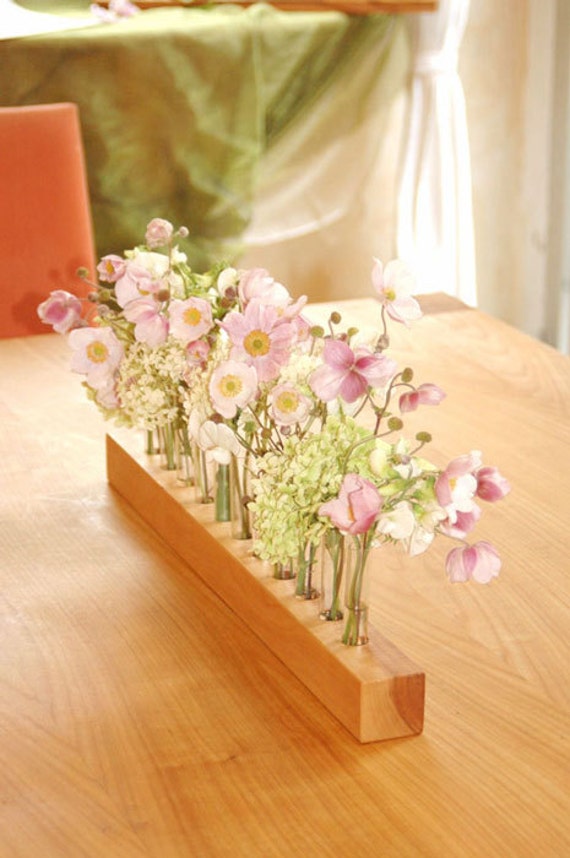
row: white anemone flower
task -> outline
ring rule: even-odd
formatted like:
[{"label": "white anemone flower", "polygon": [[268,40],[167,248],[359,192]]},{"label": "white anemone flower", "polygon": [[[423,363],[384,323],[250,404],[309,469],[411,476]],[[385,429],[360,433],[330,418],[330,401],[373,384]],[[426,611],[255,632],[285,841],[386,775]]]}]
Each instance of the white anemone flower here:
[{"label": "white anemone flower", "polygon": [[238,456],[242,448],[234,432],[225,423],[216,423],[213,421],[206,421],[200,428],[198,435],[198,445],[205,452],[210,451],[215,461],[221,464],[229,464],[233,455]]}]

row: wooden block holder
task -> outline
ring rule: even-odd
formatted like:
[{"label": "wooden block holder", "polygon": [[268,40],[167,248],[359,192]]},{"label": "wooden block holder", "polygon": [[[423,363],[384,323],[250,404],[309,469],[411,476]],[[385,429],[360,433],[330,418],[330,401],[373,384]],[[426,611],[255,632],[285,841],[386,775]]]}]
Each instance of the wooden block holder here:
[{"label": "wooden block holder", "polygon": [[232,538],[229,524],[214,522],[212,507],[193,501],[193,490],[177,482],[175,473],[162,469],[157,456],[147,456],[142,451],[142,440],[136,433],[119,431],[106,439],[108,482],[219,597],[241,617],[251,629],[272,651],[317,697],[361,743],[417,735],[423,730],[425,674],[389,641],[371,627],[369,644],[350,648],[341,643],[342,624],[320,620],[316,603],[294,598],[292,582],[274,579],[270,565],[252,556],[251,542]]}]

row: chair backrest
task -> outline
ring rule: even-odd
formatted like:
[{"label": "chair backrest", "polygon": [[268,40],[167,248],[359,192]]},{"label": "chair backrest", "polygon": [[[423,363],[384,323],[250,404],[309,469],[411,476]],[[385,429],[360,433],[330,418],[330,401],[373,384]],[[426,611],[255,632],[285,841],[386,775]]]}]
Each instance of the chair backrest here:
[{"label": "chair backrest", "polygon": [[95,251],[83,146],[77,105],[69,103],[0,108],[0,338],[50,332],[50,328],[41,322],[37,315],[37,307],[54,289],[63,289],[84,296],[90,289],[77,275],[77,268],[86,267],[93,279],[95,272]]}]

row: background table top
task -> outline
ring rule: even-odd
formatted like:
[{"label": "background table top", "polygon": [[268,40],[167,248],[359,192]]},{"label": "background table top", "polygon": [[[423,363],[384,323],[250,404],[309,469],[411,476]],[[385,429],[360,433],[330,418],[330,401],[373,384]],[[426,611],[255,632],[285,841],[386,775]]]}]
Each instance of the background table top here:
[{"label": "background table top", "polygon": [[[413,561],[390,549],[373,583],[372,623],[427,672],[426,726],[421,737],[360,746],[221,601],[106,486],[102,422],[69,369],[64,340],[53,335],[0,341],[0,429],[2,440],[0,512],[1,599],[0,654],[0,856],[154,856],[315,856],[561,856],[570,854],[570,537],[570,365],[567,358],[477,311],[430,299],[430,313],[412,328],[393,330],[393,356],[415,368],[417,381],[438,382],[449,394],[443,405],[411,416],[406,428],[432,431],[431,459],[442,465],[453,456],[477,448],[511,480],[513,493],[498,506],[485,508],[477,536],[495,542],[505,561],[500,577],[489,586],[447,584],[443,568],[446,544]],[[375,324],[378,306],[365,300],[334,306],[365,326]]]}]

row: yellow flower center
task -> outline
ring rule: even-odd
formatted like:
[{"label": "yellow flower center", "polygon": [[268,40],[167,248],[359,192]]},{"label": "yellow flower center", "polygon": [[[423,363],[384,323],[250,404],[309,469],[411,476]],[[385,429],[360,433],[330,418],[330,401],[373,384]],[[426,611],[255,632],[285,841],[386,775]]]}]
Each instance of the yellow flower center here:
[{"label": "yellow flower center", "polygon": [[221,378],[218,385],[218,389],[221,395],[228,398],[234,398],[239,395],[243,387],[242,381],[237,375],[229,374]]},{"label": "yellow flower center", "polygon": [[190,307],[185,310],[182,317],[185,324],[191,326],[195,326],[199,325],[202,319],[202,315],[199,309],[194,307]]},{"label": "yellow flower center", "polygon": [[396,297],[396,294],[394,289],[393,288],[392,288],[385,289],[385,293],[384,291],[385,296],[388,301],[394,301]]},{"label": "yellow flower center", "polygon": [[275,405],[277,409],[283,413],[292,413],[296,411],[299,405],[299,396],[293,391],[284,391],[278,395]]},{"label": "yellow flower center", "polygon": [[87,347],[86,352],[89,360],[94,363],[103,363],[107,360],[109,353],[107,346],[102,341],[92,341]]},{"label": "yellow flower center", "polygon": [[106,260],[105,265],[105,270],[108,275],[112,275],[114,272],[114,268],[113,264],[110,260]]},{"label": "yellow flower center", "polygon": [[253,330],[244,338],[244,349],[253,357],[261,357],[269,353],[271,343],[268,334],[260,330]]}]

